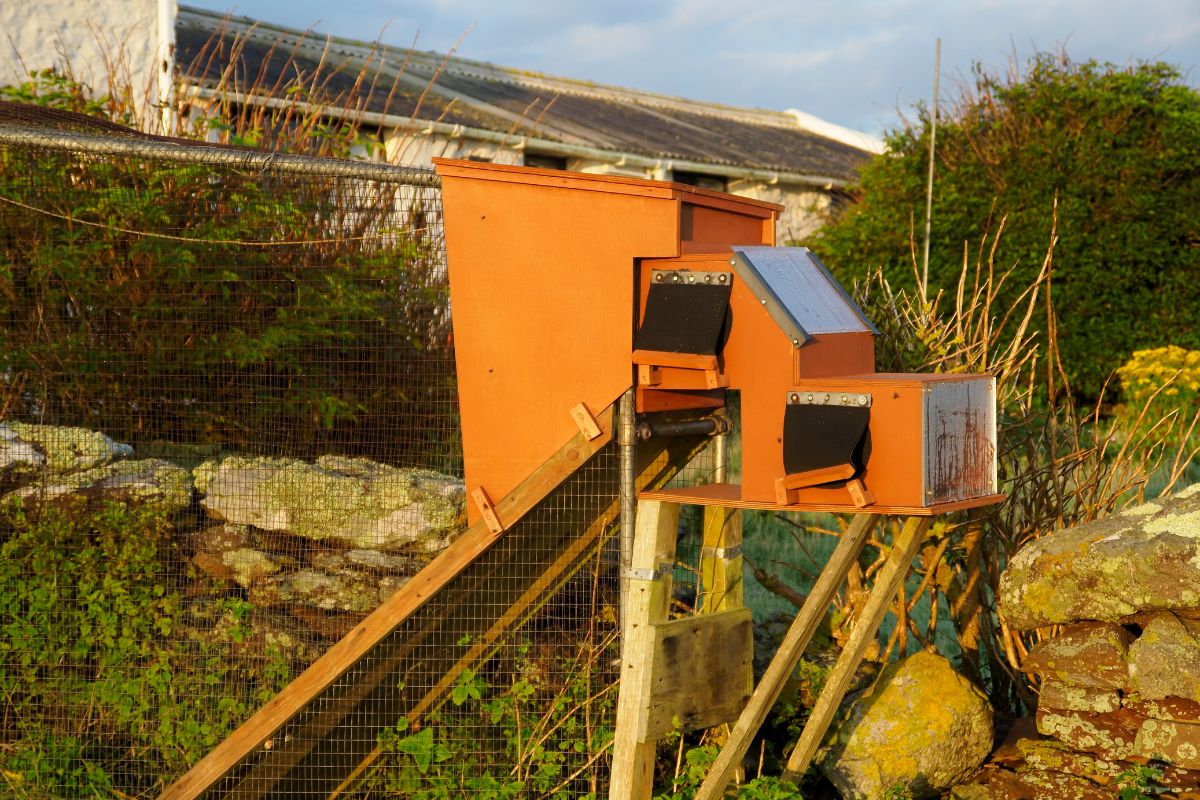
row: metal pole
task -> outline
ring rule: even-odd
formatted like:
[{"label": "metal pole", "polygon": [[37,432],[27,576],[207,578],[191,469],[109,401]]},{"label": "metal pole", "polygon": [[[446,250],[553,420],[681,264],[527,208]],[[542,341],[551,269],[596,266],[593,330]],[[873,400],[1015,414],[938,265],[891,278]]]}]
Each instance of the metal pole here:
[{"label": "metal pole", "polygon": [[730,434],[727,432],[723,432],[714,437],[713,441],[714,453],[714,477],[713,479],[715,483],[728,483],[728,477],[729,443]]},{"label": "metal pole", "polygon": [[934,162],[937,120],[938,120],[938,102],[940,67],[940,37],[936,40],[935,63],[935,74],[932,101],[930,132],[929,161],[927,184],[927,199],[924,236],[922,278],[922,301],[927,300],[928,288],[928,271],[931,231],[932,197],[934,177]]},{"label": "metal pole", "polygon": [[[619,399],[617,440],[619,451],[619,497],[620,597],[622,634],[627,616],[627,603],[629,583],[628,574],[632,561],[636,516],[636,443],[637,439],[634,389],[630,388]],[[622,650],[626,638],[622,635]]]}]

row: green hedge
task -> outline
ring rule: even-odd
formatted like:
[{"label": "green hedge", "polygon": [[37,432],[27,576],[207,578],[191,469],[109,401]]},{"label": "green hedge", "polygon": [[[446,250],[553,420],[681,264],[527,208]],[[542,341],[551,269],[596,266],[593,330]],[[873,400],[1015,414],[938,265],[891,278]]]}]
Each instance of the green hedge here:
[{"label": "green hedge", "polygon": [[[995,234],[1002,216],[1008,218],[997,256],[997,267],[1018,266],[1008,291],[1026,288],[1039,272],[1050,241],[1053,203],[1058,198],[1058,232],[1053,289],[1062,358],[1078,396],[1096,399],[1105,380],[1134,350],[1171,343],[1191,349],[1200,348],[1200,272],[1200,93],[1185,84],[1176,68],[1158,62],[1125,69],[1091,62],[1080,64],[1043,54],[1032,59],[1021,76],[1003,79],[977,67],[973,89],[966,90],[939,120],[930,264],[930,288],[955,289],[967,242],[972,262],[987,230]],[[917,122],[888,136],[888,150],[863,168],[855,198],[812,245],[844,280],[881,266],[894,284],[915,285],[910,233],[915,230],[915,252],[921,253],[929,138],[929,113],[919,107]]]}]

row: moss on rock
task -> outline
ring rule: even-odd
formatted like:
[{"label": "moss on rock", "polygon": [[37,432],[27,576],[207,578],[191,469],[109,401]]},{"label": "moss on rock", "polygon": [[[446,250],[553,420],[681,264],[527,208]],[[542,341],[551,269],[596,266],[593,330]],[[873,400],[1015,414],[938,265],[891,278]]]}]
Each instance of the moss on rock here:
[{"label": "moss on rock", "polygon": [[332,540],[362,549],[392,549],[425,542],[427,550],[445,545],[445,533],[456,524],[461,513],[462,482],[426,470],[401,469],[363,459],[327,456],[313,464],[299,460],[233,457],[201,464],[193,472],[197,486],[204,494],[202,505],[213,517],[272,531],[282,531],[317,541]]},{"label": "moss on rock", "polygon": [[1009,625],[1020,630],[1081,620],[1121,621],[1143,612],[1190,608],[1200,604],[1200,492],[1192,487],[1171,498],[1132,509],[1128,514],[1114,516],[1048,535],[1029,543],[1014,556],[1001,577],[999,603]]},{"label": "moss on rock", "polygon": [[945,658],[923,651],[893,665],[884,672],[875,688],[854,702],[845,721],[834,732],[832,746],[821,760],[821,769],[846,798],[874,798],[899,785],[916,798],[933,796],[961,781],[977,769],[992,748],[992,708],[981,691],[954,670]]},{"label": "moss on rock", "polygon": [[23,487],[8,494],[3,500],[17,499],[26,506],[49,502],[56,503],[68,502],[72,498],[88,501],[112,501],[156,506],[170,513],[189,506],[192,498],[192,480],[187,470],[160,459],[146,459],[130,461],[122,461],[83,471],[64,474]]},{"label": "moss on rock", "polygon": [[32,445],[44,458],[44,466],[51,475],[57,475],[100,467],[119,459],[132,456],[134,450],[129,445],[118,443],[102,433],[82,428],[32,424],[10,421],[3,424],[15,435],[16,440]]}]

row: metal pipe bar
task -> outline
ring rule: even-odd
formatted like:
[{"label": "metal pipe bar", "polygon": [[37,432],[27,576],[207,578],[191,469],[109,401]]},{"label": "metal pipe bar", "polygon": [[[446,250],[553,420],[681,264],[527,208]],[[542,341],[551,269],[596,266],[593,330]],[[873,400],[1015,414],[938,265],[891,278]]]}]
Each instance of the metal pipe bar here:
[{"label": "metal pipe bar", "polygon": [[407,167],[375,162],[357,161],[257,150],[151,136],[135,132],[98,134],[14,125],[0,123],[0,144],[103,155],[132,156],[170,162],[216,165],[252,170],[351,178],[424,187],[440,187],[440,177],[431,169]]},{"label": "metal pipe bar", "polygon": [[730,433],[726,431],[716,435],[713,440],[713,447],[714,471],[713,480],[717,483],[728,483],[729,447]]},{"label": "metal pipe bar", "polygon": [[656,437],[709,435],[727,433],[729,427],[727,419],[723,417],[706,417],[701,419],[669,422],[663,421],[644,421],[637,426],[638,438],[645,440]]}]

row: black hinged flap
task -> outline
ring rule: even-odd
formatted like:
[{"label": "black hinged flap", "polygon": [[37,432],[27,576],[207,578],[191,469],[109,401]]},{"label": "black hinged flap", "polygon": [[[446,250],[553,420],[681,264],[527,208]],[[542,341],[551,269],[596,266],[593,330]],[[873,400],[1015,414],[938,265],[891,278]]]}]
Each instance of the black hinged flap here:
[{"label": "black hinged flap", "polygon": [[704,355],[718,355],[728,335],[729,304],[733,274],[728,272],[704,272],[681,270],[653,270],[643,321],[636,335],[634,345],[635,350]]}]

